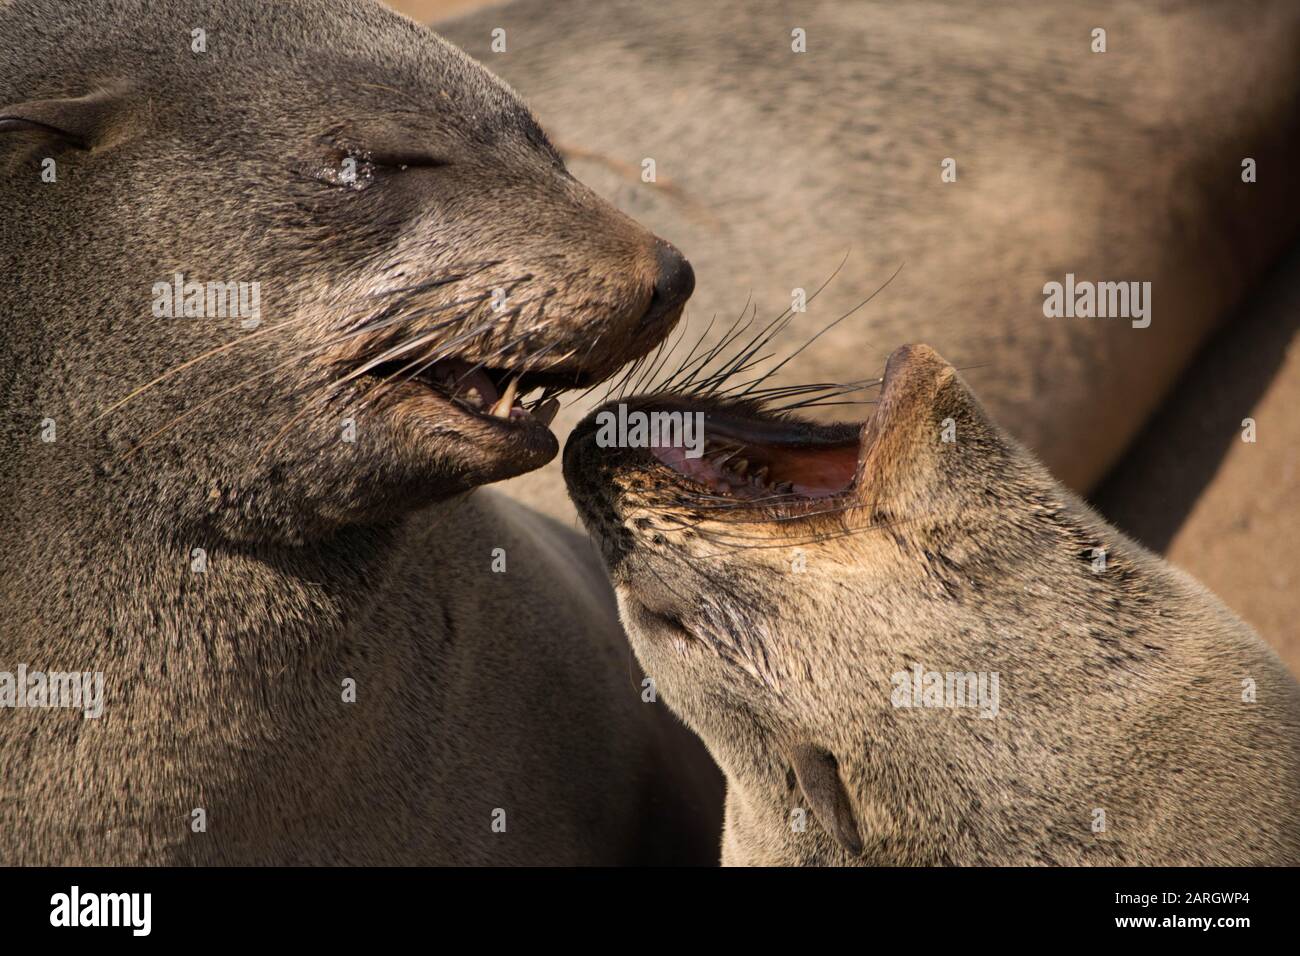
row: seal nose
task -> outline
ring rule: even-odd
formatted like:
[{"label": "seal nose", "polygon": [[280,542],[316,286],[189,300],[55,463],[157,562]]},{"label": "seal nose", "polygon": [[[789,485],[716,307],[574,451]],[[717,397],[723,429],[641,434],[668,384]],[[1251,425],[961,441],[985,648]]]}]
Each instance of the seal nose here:
[{"label": "seal nose", "polygon": [[693,269],[688,260],[671,244],[661,239],[656,239],[656,256],[657,274],[650,303],[642,321],[643,327],[655,324],[679,309],[691,295],[695,286],[695,277]]}]

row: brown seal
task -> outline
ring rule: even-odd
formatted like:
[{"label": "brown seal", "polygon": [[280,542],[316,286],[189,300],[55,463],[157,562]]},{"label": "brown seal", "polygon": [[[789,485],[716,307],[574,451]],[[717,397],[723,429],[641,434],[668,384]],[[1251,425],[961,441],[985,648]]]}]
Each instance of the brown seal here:
[{"label": "brown seal", "polygon": [[865,424],[824,426],[764,411],[764,402],[696,389],[626,401],[622,415],[702,415],[703,456],[688,455],[686,442],[662,441],[655,447],[606,447],[599,411],[572,434],[563,459],[570,491],[609,568],[630,640],[666,700],[703,739],[728,778],[724,863],[971,865],[1296,865],[1300,857],[1300,686],[1261,639],[1202,586],[1109,526],[989,418],[955,370],[926,346],[897,349],[887,364],[879,403]]},{"label": "brown seal", "polygon": [[559,448],[546,426],[557,392],[594,383],[655,345],[676,321],[694,280],[682,256],[577,183],[527,109],[501,81],[426,29],[368,0],[120,0],[0,1],[0,604],[0,704],[7,674],[101,674],[102,716],[36,705],[25,684],[0,722],[0,861],[7,863],[568,863],[717,860],[714,771],[630,667],[601,571],[580,537],[508,501],[470,489],[544,464]]}]

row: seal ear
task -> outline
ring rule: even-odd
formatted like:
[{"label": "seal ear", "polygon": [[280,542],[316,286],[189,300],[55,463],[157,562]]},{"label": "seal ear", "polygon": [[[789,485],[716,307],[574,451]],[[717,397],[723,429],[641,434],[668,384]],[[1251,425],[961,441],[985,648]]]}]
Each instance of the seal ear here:
[{"label": "seal ear", "polygon": [[38,100],[0,106],[0,134],[25,132],[57,138],[81,149],[88,149],[104,140],[119,114],[123,103],[125,86],[119,85],[104,88],[80,97]]},{"label": "seal ear", "polygon": [[1018,455],[1013,444],[992,421],[955,369],[929,346],[917,344],[896,348],[887,362],[881,396],[875,412],[862,429],[856,485],[859,498],[880,512],[903,516],[930,515],[948,505],[958,505],[991,481],[1011,478]]},{"label": "seal ear", "polygon": [[855,856],[862,855],[863,842],[853,808],[839,775],[838,761],[829,752],[807,744],[798,744],[787,750],[787,758],[793,767],[796,779],[806,801],[821,825],[845,851]]}]

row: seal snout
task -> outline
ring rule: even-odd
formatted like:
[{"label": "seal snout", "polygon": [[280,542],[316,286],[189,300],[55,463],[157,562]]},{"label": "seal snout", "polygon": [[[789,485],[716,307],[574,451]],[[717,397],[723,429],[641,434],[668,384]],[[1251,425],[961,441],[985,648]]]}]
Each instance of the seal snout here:
[{"label": "seal snout", "polygon": [[642,327],[647,328],[660,324],[666,319],[674,319],[694,290],[695,276],[692,266],[676,247],[660,238],[655,240],[656,275],[650,302],[641,320]]}]

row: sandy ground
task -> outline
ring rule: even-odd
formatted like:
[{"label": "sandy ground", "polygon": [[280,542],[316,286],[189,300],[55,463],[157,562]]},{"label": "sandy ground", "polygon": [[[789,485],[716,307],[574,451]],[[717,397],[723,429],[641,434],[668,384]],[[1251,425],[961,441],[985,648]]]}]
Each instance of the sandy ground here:
[{"label": "sandy ground", "polygon": [[[1300,376],[1300,251],[1298,247],[1240,312],[1225,324],[1184,375],[1183,380],[1092,500],[1110,521],[1194,575],[1255,627],[1300,677],[1300,635],[1295,624],[1300,612],[1300,562],[1296,559],[1300,530]],[[1254,419],[1256,442],[1243,442],[1242,420]]]},{"label": "sandy ground", "polygon": [[431,22],[441,18],[453,16],[490,5],[498,0],[388,0],[388,5],[422,22]]},{"label": "sandy ground", "polygon": [[[1300,614],[1300,565],[1294,547],[1300,538],[1300,415],[1300,347],[1294,335],[1300,323],[1300,248],[1274,274],[1249,305],[1228,321],[1205,349],[1126,456],[1091,499],[1101,512],[1120,528],[1190,572],[1254,626],[1300,676],[1300,634],[1294,624]],[[393,0],[389,5],[426,22],[492,5],[496,0]],[[1256,420],[1256,442],[1241,441],[1243,418]]]}]

